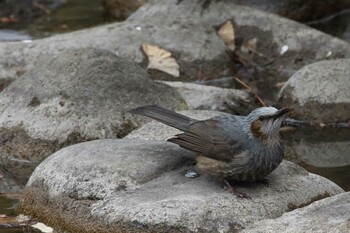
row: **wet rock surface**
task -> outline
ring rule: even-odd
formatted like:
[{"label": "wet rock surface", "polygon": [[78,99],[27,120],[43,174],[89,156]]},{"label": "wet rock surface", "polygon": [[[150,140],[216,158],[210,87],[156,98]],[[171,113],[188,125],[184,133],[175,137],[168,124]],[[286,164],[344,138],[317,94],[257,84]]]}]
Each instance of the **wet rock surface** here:
[{"label": "wet rock surface", "polygon": [[282,106],[289,106],[293,107],[294,116],[300,119],[309,120],[326,123],[346,122],[350,120],[349,112],[350,106],[350,82],[349,78],[350,74],[350,59],[337,59],[339,60],[324,61],[312,64],[304,67],[292,76],[284,86],[279,94],[278,104]]},{"label": "wet rock surface", "polygon": [[[307,172],[299,166],[287,161],[283,162],[269,177],[269,186],[257,183],[237,185],[238,189],[251,196],[253,200],[237,198],[224,189],[222,181],[203,175],[194,179],[184,177],[194,154],[170,143],[155,141],[131,140],[111,140],[99,140],[77,144],[60,150],[48,158],[36,168],[27,185],[21,205],[21,211],[29,213],[58,228],[62,228],[74,232],[109,232],[113,231],[134,232],[177,232],[181,231],[192,232],[202,231],[207,232],[222,232],[239,231],[257,221],[269,218],[277,218],[286,212],[326,197],[343,192],[341,188],[328,180],[321,177]],[[49,211],[50,215],[45,214]]]},{"label": "wet rock surface", "polygon": [[[181,97],[170,86],[152,81],[144,70],[135,64],[119,57],[107,51],[95,49],[79,49],[62,52],[56,57],[48,55],[40,60],[36,67],[28,72],[22,77],[11,83],[0,95],[0,109],[2,113],[0,117],[0,158],[3,162],[1,166],[5,166],[9,177],[15,177],[23,186],[36,164],[62,147],[84,141],[101,138],[116,138],[124,136],[140,123],[131,118],[130,115],[125,116],[126,111],[137,106],[157,103],[170,108],[174,108],[183,104]],[[17,173],[16,167],[20,165],[31,167],[27,172]]]}]

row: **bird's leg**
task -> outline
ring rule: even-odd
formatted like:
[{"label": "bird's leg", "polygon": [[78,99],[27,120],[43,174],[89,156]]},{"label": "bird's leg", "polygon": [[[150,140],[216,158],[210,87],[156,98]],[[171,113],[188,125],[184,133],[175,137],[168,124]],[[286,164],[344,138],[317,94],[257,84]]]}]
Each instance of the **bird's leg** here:
[{"label": "bird's leg", "polygon": [[184,166],[187,167],[189,166],[193,168],[188,169],[185,174],[185,177],[190,178],[196,178],[200,176],[200,174],[197,170],[195,166],[196,165],[196,161],[192,160],[188,160]]},{"label": "bird's leg", "polygon": [[266,186],[267,187],[269,187],[269,180],[266,176],[264,179],[257,181],[260,183]]},{"label": "bird's leg", "polygon": [[187,170],[185,174],[185,177],[190,178],[196,178],[200,176],[200,175],[197,171],[196,169],[189,169],[191,170]]},{"label": "bird's leg", "polygon": [[224,179],[225,187],[225,189],[234,195],[240,198],[244,198],[251,199],[251,197],[245,193],[244,192],[240,192],[233,187],[226,179]]}]

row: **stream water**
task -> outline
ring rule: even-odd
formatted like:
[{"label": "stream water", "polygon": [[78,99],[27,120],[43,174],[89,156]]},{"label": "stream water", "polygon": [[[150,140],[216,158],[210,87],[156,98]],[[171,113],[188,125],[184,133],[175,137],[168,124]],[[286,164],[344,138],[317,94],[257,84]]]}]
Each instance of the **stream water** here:
[{"label": "stream water", "polygon": [[336,183],[346,191],[350,191],[350,128],[322,128],[300,127],[284,134],[284,139],[286,146],[286,159],[296,162],[310,172],[320,175],[329,179]]}]

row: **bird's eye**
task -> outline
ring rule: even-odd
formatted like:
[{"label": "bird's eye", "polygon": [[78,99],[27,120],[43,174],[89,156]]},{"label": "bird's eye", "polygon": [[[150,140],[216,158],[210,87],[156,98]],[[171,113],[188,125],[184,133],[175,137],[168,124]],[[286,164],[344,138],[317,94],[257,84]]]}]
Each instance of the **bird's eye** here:
[{"label": "bird's eye", "polygon": [[264,116],[259,116],[259,120],[261,121],[264,120]]}]

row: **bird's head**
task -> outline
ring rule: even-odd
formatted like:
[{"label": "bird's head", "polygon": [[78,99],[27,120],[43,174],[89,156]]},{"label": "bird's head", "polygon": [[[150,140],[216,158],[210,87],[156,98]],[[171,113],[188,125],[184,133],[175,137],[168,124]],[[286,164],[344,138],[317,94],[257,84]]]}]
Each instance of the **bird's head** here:
[{"label": "bird's head", "polygon": [[254,137],[266,141],[277,139],[279,139],[279,130],[281,126],[282,121],[285,117],[285,114],[292,110],[291,108],[283,108],[279,110],[273,107],[261,107],[252,111],[246,118],[248,122],[247,127],[249,127],[248,132],[250,137]]}]

